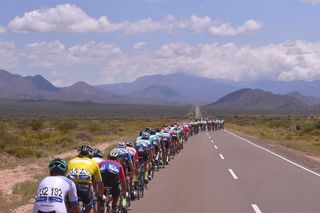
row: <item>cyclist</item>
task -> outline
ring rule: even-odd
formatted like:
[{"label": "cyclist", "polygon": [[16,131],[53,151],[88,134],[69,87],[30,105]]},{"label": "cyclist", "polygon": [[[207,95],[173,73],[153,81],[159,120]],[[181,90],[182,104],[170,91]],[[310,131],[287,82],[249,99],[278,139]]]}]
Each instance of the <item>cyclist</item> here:
[{"label": "cyclist", "polygon": [[113,149],[119,152],[119,157],[118,157],[122,166],[123,166],[125,173],[126,177],[130,172],[130,179],[134,178],[133,177],[133,173],[134,169],[132,160],[133,156],[131,152],[127,149],[126,144],[124,142],[119,142],[116,149]]},{"label": "cyclist", "polygon": [[63,213],[67,213],[67,209],[65,203],[66,202],[65,197],[67,197],[73,212],[78,213],[80,212],[78,204],[78,198],[75,184],[70,180],[64,176],[67,170],[68,166],[66,161],[59,158],[50,161],[49,166],[50,176],[45,177],[40,183],[37,190],[36,201],[33,209],[33,213],[56,212]]},{"label": "cyclist", "polygon": [[190,129],[188,124],[186,122],[183,126],[183,139],[186,143],[187,142],[189,135]]},{"label": "cyclist", "polygon": [[162,162],[161,159],[162,153],[162,149],[160,141],[160,137],[157,133],[155,129],[152,129],[150,132],[150,139],[151,143],[154,148],[154,158],[157,166],[160,166],[158,165]]},{"label": "cyclist", "polygon": [[137,176],[139,172],[139,168],[138,153],[136,149],[135,150],[134,145],[131,141],[127,141],[125,142],[127,150],[131,153],[132,157],[132,161],[134,170],[134,176]]},{"label": "cyclist", "polygon": [[102,200],[104,187],[102,181],[99,165],[95,161],[91,159],[94,151],[92,147],[87,145],[83,145],[78,149],[79,155],[73,159],[69,160],[68,165],[67,177],[75,182],[77,189],[77,193],[80,201],[82,201],[85,207],[87,213],[93,213],[93,198],[94,190],[97,194],[98,200]]},{"label": "cyclist", "polygon": [[100,162],[104,161],[103,156],[103,155],[102,151],[97,148],[94,148],[93,155],[92,159],[99,164]]},{"label": "cyclist", "polygon": [[165,130],[162,130],[161,135],[161,140],[163,151],[165,152],[163,156],[165,157],[164,159],[166,164],[168,165],[170,160],[170,134],[168,130],[167,129],[163,129]]},{"label": "cyclist", "polygon": [[148,183],[151,178],[151,175],[149,178],[148,173],[150,167],[149,164],[151,158],[152,160],[151,145],[151,144],[149,140],[149,133],[145,132],[143,132],[141,137],[138,137],[136,143],[136,149],[138,152],[138,156],[141,161],[143,161],[144,167],[144,171],[145,171],[144,176],[144,180]]},{"label": "cyclist", "polygon": [[119,160],[119,152],[115,150],[113,150],[109,153],[108,158],[108,160],[103,161],[99,164],[103,182],[105,187],[110,187],[111,189],[111,194],[113,199],[112,202],[112,208],[114,212],[118,212],[119,204],[120,190],[119,186],[121,183],[121,187],[123,198],[124,196],[125,198],[127,190],[124,169]]}]

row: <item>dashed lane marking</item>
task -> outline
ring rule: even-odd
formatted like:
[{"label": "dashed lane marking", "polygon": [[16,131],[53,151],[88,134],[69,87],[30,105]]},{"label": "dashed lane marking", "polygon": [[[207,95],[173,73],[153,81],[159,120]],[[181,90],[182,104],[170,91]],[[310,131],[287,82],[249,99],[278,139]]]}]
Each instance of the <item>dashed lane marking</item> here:
[{"label": "dashed lane marking", "polygon": [[211,142],[212,143],[214,143],[212,139]]},{"label": "dashed lane marking", "polygon": [[232,169],[229,169],[229,171],[232,176],[235,180],[238,180],[238,178],[235,173],[234,173]]},{"label": "dashed lane marking", "polygon": [[258,213],[262,213],[258,206],[255,204],[253,204],[251,205],[255,212]]},{"label": "dashed lane marking", "polygon": [[288,158],[282,157],[282,156],[271,151],[267,149],[255,144],[252,142],[233,133],[228,131],[229,130],[223,130],[226,132],[246,142],[250,144],[267,152],[282,159],[283,160],[296,166],[308,172],[320,177],[320,174],[315,172],[300,165],[292,161],[287,159]]},{"label": "dashed lane marking", "polygon": [[224,156],[221,154],[219,154],[220,158],[223,160],[224,160]]},{"label": "dashed lane marking", "polygon": [[217,149],[219,148],[215,145],[214,148]]}]

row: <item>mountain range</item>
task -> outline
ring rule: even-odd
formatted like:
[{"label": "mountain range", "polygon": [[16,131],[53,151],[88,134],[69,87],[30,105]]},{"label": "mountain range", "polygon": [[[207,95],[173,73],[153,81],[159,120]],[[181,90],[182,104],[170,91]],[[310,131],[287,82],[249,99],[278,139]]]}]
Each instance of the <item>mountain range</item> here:
[{"label": "mountain range", "polygon": [[309,109],[311,105],[315,106],[320,103],[320,99],[317,95],[316,91],[320,91],[320,81],[308,82],[261,82],[261,84],[254,82],[237,82],[221,80],[217,80],[193,76],[182,73],[178,73],[165,75],[153,75],[141,77],[132,82],[93,86],[81,81],[74,84],[68,87],[56,87],[40,75],[23,77],[19,75],[12,74],[4,70],[0,70],[0,98],[4,98],[30,100],[54,100],[72,102],[114,103],[135,104],[187,105],[207,105],[207,107],[216,108],[236,106],[240,108],[249,108],[274,110],[291,109],[289,110]]},{"label": "mountain range", "polygon": [[[208,109],[211,109],[231,111],[247,111],[256,112],[260,111],[267,112],[306,112],[312,110],[312,106],[311,106],[295,97],[291,95],[282,95],[276,94],[262,90],[258,89],[252,89],[244,88],[246,89],[241,89],[227,95],[221,98],[215,102],[204,106]],[[299,97],[303,96],[300,93]],[[294,93],[297,95],[297,92]]]}]

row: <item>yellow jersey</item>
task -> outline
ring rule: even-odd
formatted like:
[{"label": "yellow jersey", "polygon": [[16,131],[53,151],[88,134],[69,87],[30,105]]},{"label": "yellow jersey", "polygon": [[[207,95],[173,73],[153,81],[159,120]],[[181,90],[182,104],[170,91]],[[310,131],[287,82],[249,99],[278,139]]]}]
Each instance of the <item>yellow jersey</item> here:
[{"label": "yellow jersey", "polygon": [[76,183],[85,183],[92,184],[92,179],[94,179],[96,183],[97,182],[102,182],[99,165],[93,160],[89,158],[85,157],[76,157],[70,160],[69,159],[68,166],[67,177],[72,180]]}]

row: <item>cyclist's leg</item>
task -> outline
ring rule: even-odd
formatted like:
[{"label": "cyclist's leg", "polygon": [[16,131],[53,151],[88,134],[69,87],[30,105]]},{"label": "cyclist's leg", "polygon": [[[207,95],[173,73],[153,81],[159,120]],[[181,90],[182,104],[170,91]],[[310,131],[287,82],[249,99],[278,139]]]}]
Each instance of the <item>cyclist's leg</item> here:
[{"label": "cyclist's leg", "polygon": [[91,184],[86,184],[78,183],[76,184],[78,197],[80,201],[82,201],[85,207],[85,212],[88,213],[93,213],[93,198],[94,200],[93,193],[93,189]]}]

